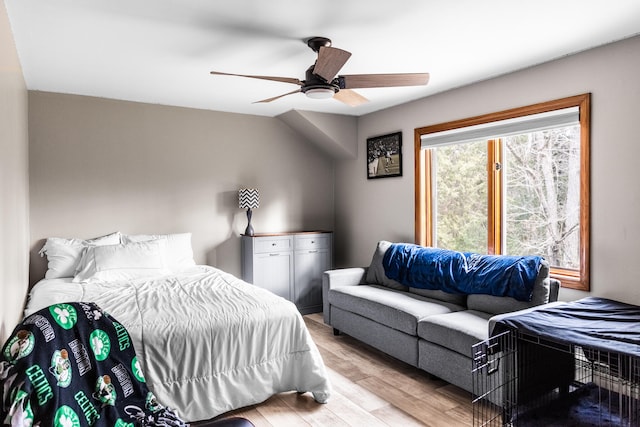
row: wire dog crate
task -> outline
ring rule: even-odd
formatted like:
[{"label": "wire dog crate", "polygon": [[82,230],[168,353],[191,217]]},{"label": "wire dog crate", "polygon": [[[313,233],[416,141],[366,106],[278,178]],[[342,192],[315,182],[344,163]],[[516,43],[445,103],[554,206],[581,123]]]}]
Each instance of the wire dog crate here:
[{"label": "wire dog crate", "polygon": [[517,329],[512,329],[473,346],[473,427],[491,426],[640,426],[640,354],[629,355],[572,344],[562,343]]}]

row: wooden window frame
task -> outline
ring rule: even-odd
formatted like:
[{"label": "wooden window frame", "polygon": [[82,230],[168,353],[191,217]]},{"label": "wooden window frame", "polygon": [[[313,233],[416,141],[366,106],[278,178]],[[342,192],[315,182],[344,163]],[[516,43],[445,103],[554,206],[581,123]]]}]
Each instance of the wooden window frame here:
[{"label": "wooden window frame", "polygon": [[[585,291],[590,291],[590,101],[590,93],[574,96],[536,104],[439,124],[416,128],[414,132],[415,186],[415,240],[418,245],[433,246],[433,234],[434,214],[431,201],[432,189],[431,151],[421,147],[421,139],[422,135],[509,119],[573,107],[579,107],[581,168],[580,175],[580,270],[551,267],[551,277],[558,279],[563,287]],[[502,202],[489,205],[490,222],[489,229],[488,249],[490,253],[501,253],[501,241],[499,237],[501,232]],[[501,179],[495,179],[495,174],[489,174],[489,192],[500,192],[503,184]],[[499,144],[494,141],[489,141],[489,148],[494,151],[494,155],[501,156]],[[489,170],[495,168],[494,164],[487,164]],[[492,220],[497,214],[499,219]]]}]

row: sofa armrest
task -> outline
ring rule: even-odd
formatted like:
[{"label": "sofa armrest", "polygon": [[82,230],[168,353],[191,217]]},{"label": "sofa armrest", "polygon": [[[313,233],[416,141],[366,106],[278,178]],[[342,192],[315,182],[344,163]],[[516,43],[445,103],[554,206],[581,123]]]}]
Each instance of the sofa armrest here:
[{"label": "sofa armrest", "polygon": [[552,306],[559,304],[558,299],[559,292],[560,286],[560,281],[556,279],[550,278],[545,279],[549,282],[549,299],[548,303],[516,311],[499,314],[495,315],[489,319],[488,329],[489,335],[491,338],[496,323],[501,319],[505,317],[521,314],[523,314],[539,309]]},{"label": "sofa armrest", "polygon": [[550,278],[549,281],[550,281],[549,290],[549,302],[554,302],[558,300],[560,285],[560,281],[556,279]]},{"label": "sofa armrest", "polygon": [[488,328],[489,337],[493,336],[493,333],[496,323],[502,319],[505,318],[522,314],[525,314],[537,310],[555,306],[559,305],[564,303],[556,300],[552,302],[528,308],[512,312],[494,315],[489,319]]},{"label": "sofa armrest", "polygon": [[330,289],[339,286],[349,286],[358,285],[364,282],[367,271],[367,267],[357,267],[353,268],[347,268],[324,271],[322,278],[323,315],[324,324],[330,324],[330,309],[328,301],[328,294]]},{"label": "sofa armrest", "polygon": [[346,286],[363,284],[365,281],[367,271],[367,267],[356,267],[354,268],[345,268],[325,271],[323,274],[323,287],[325,283],[330,288],[338,286]]}]

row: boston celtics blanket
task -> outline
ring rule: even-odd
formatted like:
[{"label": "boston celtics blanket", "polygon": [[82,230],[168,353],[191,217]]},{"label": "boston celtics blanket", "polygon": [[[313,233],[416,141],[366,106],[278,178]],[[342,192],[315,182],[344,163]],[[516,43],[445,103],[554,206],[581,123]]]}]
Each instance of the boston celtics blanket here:
[{"label": "boston celtics blanket", "polygon": [[0,421],[3,425],[20,426],[62,426],[67,427],[90,426],[186,426],[170,409],[159,404],[146,385],[143,374],[128,332],[120,323],[93,303],[62,303],[53,305],[32,314],[16,327],[3,348],[0,357]]}]

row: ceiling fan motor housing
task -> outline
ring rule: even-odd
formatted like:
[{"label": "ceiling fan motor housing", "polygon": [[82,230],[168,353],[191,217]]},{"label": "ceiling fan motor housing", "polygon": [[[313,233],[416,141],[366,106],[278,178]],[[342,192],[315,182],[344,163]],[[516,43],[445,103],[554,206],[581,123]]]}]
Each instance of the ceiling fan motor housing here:
[{"label": "ceiling fan motor housing", "polygon": [[306,70],[304,83],[300,90],[304,93],[312,90],[316,91],[320,89],[331,90],[335,93],[339,92],[340,87],[336,84],[337,80],[335,78],[333,82],[327,82],[322,78],[313,73],[314,69],[314,64]]}]

